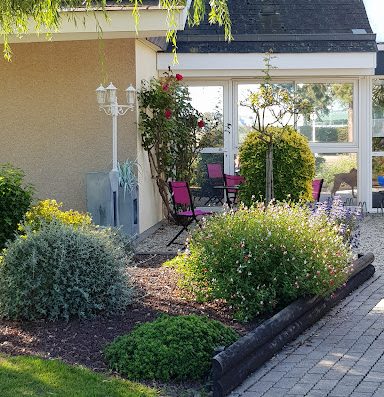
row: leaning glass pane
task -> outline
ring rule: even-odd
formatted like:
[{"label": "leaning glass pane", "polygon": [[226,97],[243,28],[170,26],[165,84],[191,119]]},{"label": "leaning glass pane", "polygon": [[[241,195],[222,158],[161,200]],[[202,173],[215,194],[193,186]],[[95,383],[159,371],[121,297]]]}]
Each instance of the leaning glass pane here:
[{"label": "leaning glass pane", "polygon": [[298,117],[297,124],[298,129],[310,142],[331,143],[344,143],[353,142],[353,83],[298,83],[296,89],[298,94],[303,97],[309,100],[315,109],[310,118]]},{"label": "leaning glass pane", "polygon": [[357,205],[357,194],[358,190],[357,181],[357,157],[356,153],[329,153],[325,154],[315,154],[316,174],[316,179],[324,179],[321,197],[321,201],[331,196],[340,196],[346,205]]}]

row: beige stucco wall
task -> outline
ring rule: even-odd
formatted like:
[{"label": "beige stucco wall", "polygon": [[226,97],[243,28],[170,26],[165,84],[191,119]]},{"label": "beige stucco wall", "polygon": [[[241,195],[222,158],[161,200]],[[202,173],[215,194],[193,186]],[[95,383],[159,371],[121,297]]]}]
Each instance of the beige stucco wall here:
[{"label": "beige stucco wall", "polygon": [[[140,232],[144,231],[162,219],[162,203],[156,184],[152,178],[151,175],[147,153],[142,149],[140,137],[138,134],[137,149],[137,157],[139,165],[139,202]],[[140,89],[142,80],[150,80],[153,76],[157,76],[156,61],[156,52],[147,45],[139,41],[136,41],[136,85],[140,91]]]},{"label": "beige stucco wall", "polygon": [[[98,110],[95,94],[95,90],[99,84],[111,81],[120,89],[119,102],[125,101],[123,90],[131,83],[135,84],[135,39],[119,39],[115,40],[30,43],[26,44],[12,44],[13,60],[9,63],[0,57],[0,162],[11,162],[26,171],[26,180],[36,186],[38,199],[53,198],[64,202],[66,208],[86,210],[86,199],[85,176],[88,171],[107,171],[111,168],[112,146],[111,118]],[[119,118],[119,160],[136,159],[137,143],[136,112],[129,112],[126,116]],[[104,56],[100,53],[100,48],[104,48]]]}]

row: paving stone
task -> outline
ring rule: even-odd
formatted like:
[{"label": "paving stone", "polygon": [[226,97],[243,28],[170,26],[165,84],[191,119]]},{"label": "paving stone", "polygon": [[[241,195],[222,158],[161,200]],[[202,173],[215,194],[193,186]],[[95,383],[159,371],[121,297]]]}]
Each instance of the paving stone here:
[{"label": "paving stone", "polygon": [[265,393],[267,391],[277,382],[270,382],[272,381],[267,382],[263,382],[262,380],[249,387],[248,391],[253,392]]},{"label": "paving stone", "polygon": [[294,387],[287,392],[288,395],[297,394],[305,395],[312,389],[312,385],[311,385],[307,383],[297,383]]},{"label": "paving stone", "polygon": [[376,391],[380,385],[380,383],[378,382],[364,382],[364,381],[358,385],[355,390],[357,392],[365,393],[369,393],[374,394],[375,390]]}]

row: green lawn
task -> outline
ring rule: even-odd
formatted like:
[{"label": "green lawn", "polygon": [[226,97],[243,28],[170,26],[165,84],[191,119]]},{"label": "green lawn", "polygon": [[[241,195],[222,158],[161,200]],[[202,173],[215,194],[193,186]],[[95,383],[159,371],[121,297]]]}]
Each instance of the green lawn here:
[{"label": "green lawn", "polygon": [[101,375],[81,367],[68,365],[58,360],[44,360],[36,357],[22,356],[12,357],[0,356],[0,397],[42,396],[79,397],[152,397],[157,396],[157,391],[135,383]]}]

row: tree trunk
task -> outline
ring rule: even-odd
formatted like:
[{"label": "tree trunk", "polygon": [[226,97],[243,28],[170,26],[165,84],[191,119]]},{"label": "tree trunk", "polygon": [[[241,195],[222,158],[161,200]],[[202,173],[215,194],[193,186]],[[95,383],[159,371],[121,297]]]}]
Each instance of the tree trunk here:
[{"label": "tree trunk", "polygon": [[273,176],[273,144],[274,143],[270,142],[267,147],[266,158],[266,192],[265,196],[266,204],[267,204],[272,200],[274,199],[274,195]]}]

